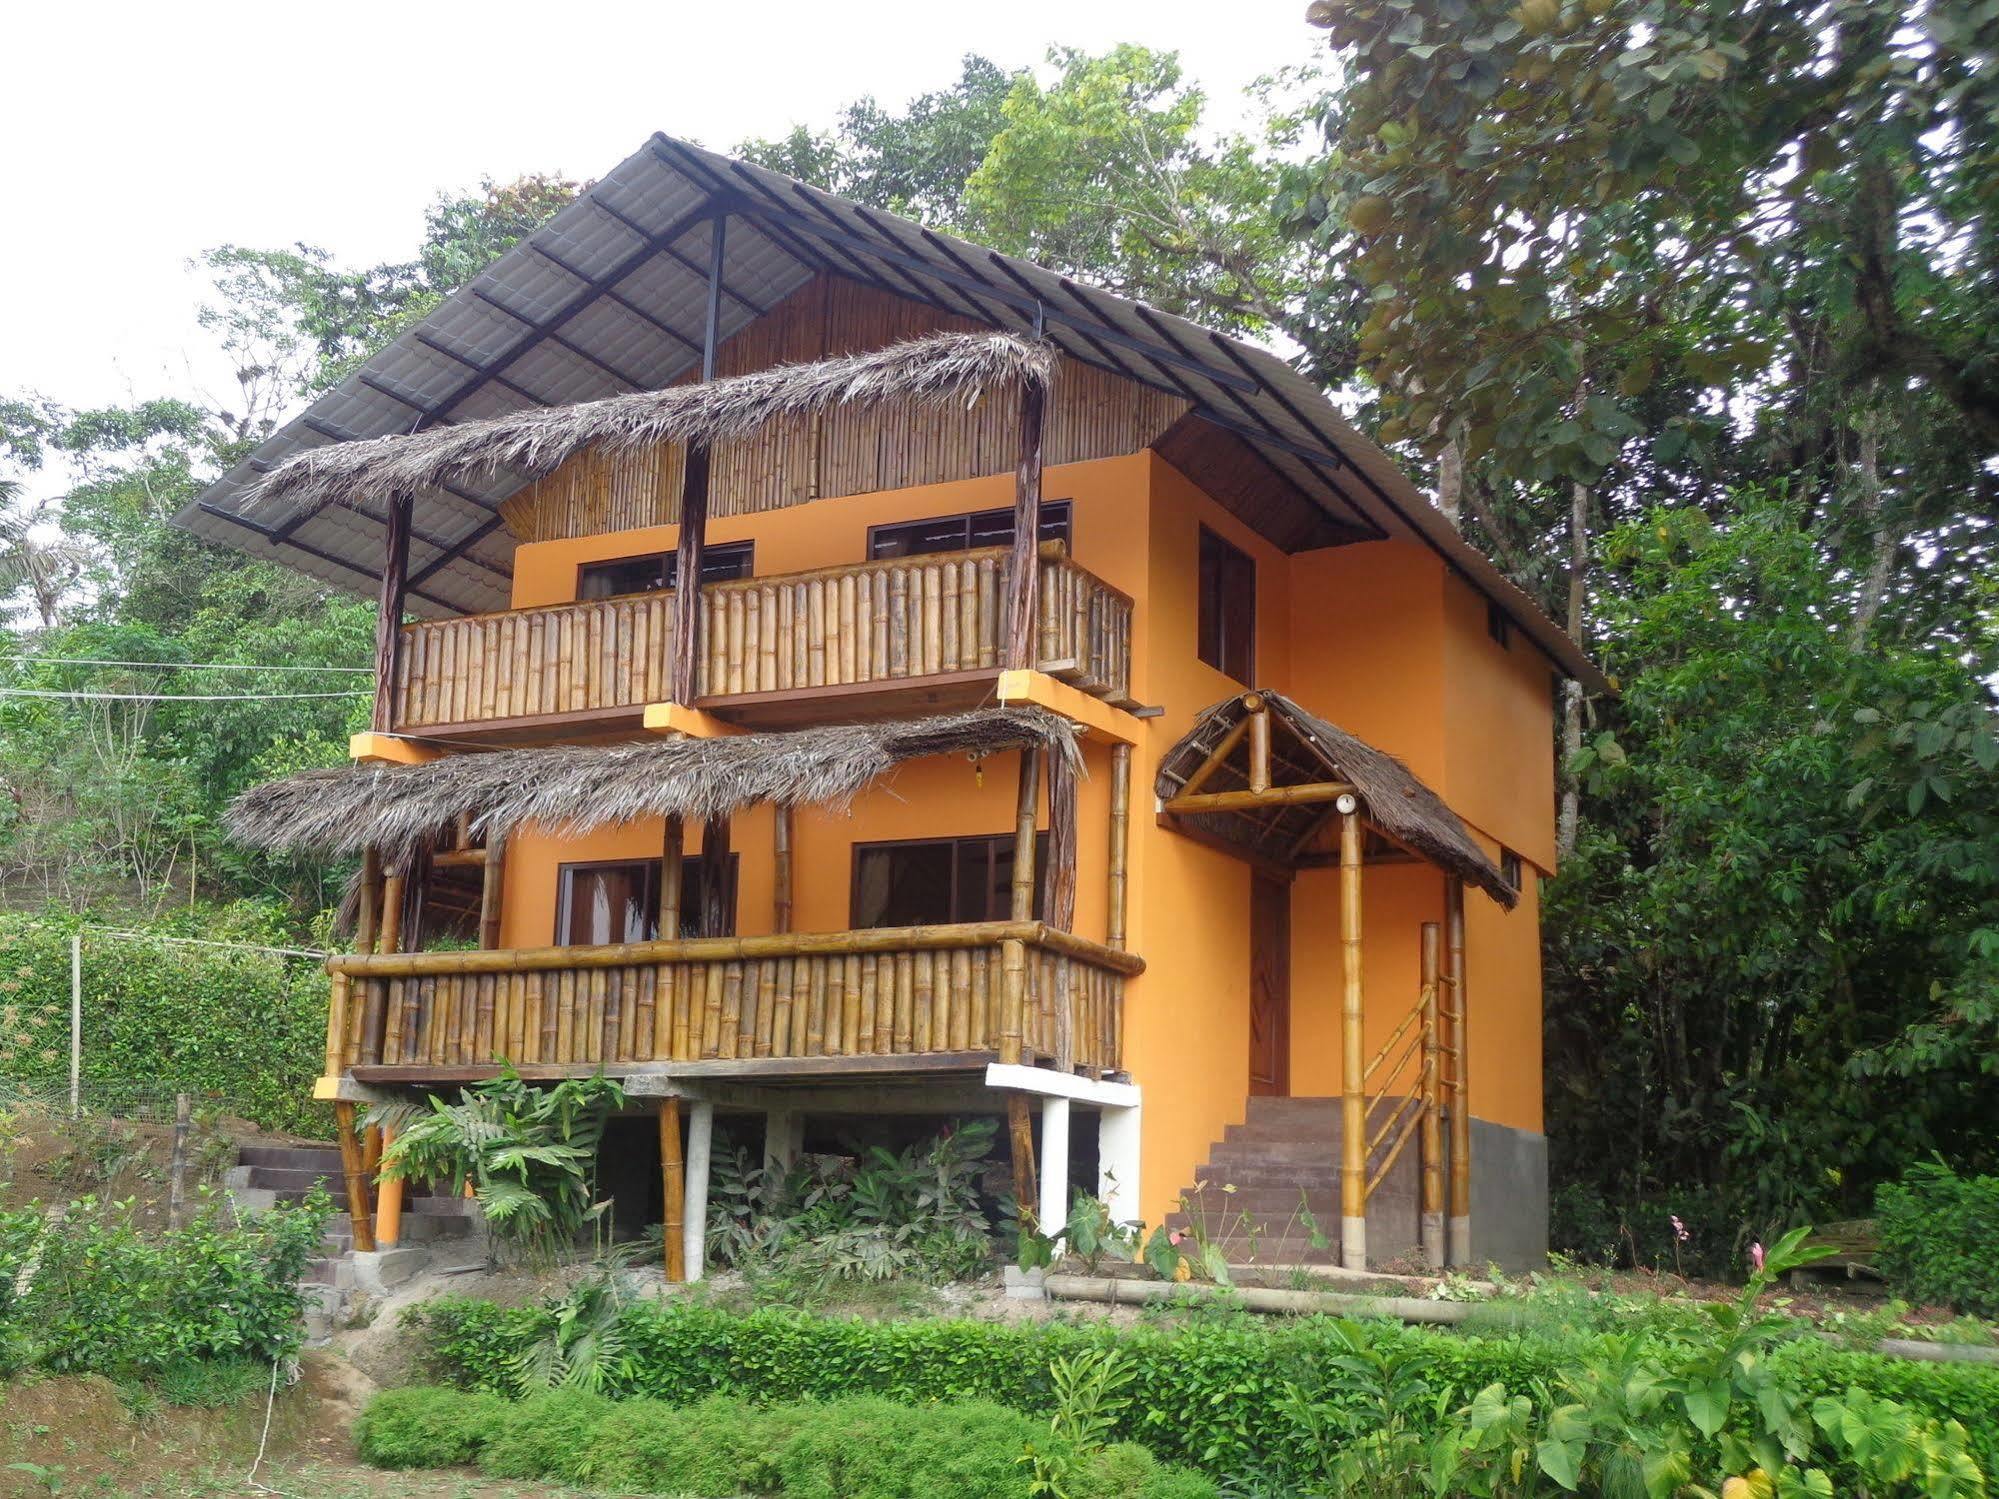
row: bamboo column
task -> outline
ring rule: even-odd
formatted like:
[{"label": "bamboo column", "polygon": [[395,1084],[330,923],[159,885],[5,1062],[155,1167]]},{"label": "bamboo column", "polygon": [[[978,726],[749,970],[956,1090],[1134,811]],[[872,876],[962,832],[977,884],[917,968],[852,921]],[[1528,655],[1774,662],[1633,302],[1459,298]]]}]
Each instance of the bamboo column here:
[{"label": "bamboo column", "polygon": [[[392,1178],[381,1178],[378,1171],[374,1236],[378,1247],[385,1249],[396,1247],[399,1242],[401,1221],[405,1190],[404,1180],[399,1176]],[[393,1144],[394,1134],[385,1128],[381,1133],[383,1154]]]},{"label": "bamboo column", "polygon": [[[1052,928],[1066,932],[1073,929],[1076,892],[1077,830],[1077,789],[1074,769],[1066,755],[1054,748],[1044,751],[1047,775],[1050,831],[1043,920]],[[1071,966],[1065,961],[1055,967],[1053,1054],[1057,1071],[1075,1071],[1075,1028]],[[1044,1155],[1046,1151],[1046,1113],[1044,1109]]]},{"label": "bamboo column", "polygon": [[1439,1060],[1439,980],[1441,933],[1438,922],[1425,922],[1421,928],[1421,1122],[1419,1135],[1420,1173],[1419,1237],[1423,1255],[1431,1268],[1444,1265],[1443,1174]]},{"label": "bamboo column", "polygon": [[684,1238],[685,1176],[681,1134],[680,1103],[678,1097],[667,1097],[660,1102],[658,1119],[664,1202],[663,1236],[666,1280],[670,1283],[682,1283],[688,1278]]},{"label": "bamboo column", "polygon": [[670,815],[664,821],[657,933],[658,940],[667,941],[677,940],[681,936],[685,837],[683,819]]},{"label": "bamboo column", "polygon": [[[1038,797],[1039,752],[1027,747],[1020,751],[1013,872],[1011,887],[1011,919],[1017,922],[1032,920],[1035,882],[1035,839]],[[1023,940],[1012,938],[1002,941],[1002,1009],[999,1050],[1001,1063],[1022,1063],[1026,1002],[1026,948]],[[1023,1226],[1032,1228],[1037,1220],[1036,1178],[1029,1102],[1023,1093],[1011,1092],[1007,1101],[1014,1195]]]},{"label": "bamboo column", "polygon": [[[703,650],[700,588],[709,502],[711,455],[706,443],[690,443],[685,451],[676,558],[674,614],[674,654],[670,676],[670,697],[677,702],[691,705],[697,694],[698,669]],[[719,338],[719,311],[727,216],[718,214],[710,220],[710,249],[701,378],[704,383],[713,379]]]},{"label": "bamboo column", "polygon": [[1035,665],[1039,604],[1039,557],[1038,534],[1043,462],[1043,423],[1045,392],[1039,383],[1030,379],[1022,387],[1013,537],[1001,664],[1005,669],[1029,669]]},{"label": "bamboo column", "polygon": [[351,994],[351,979],[345,972],[335,972],[331,978],[324,1074],[327,1078],[336,1078],[344,1072],[346,1032]]},{"label": "bamboo column", "polygon": [[1343,984],[1342,1019],[1342,1180],[1341,1265],[1349,1269],[1366,1269],[1366,1110],[1364,1092],[1364,1018],[1362,964],[1362,828],[1357,810],[1341,813],[1340,848],[1340,931]]},{"label": "bamboo column", "polygon": [[393,732],[396,719],[396,699],[402,639],[402,618],[408,568],[408,556],[413,500],[407,495],[390,498],[386,508],[383,570],[380,579],[375,658],[375,695],[371,716],[371,729],[376,732]]},{"label": "bamboo column", "polygon": [[730,820],[726,817],[713,817],[704,822],[700,872],[700,896],[701,936],[708,937],[729,935],[728,902],[728,880],[731,840]]},{"label": "bamboo column", "polygon": [[1108,859],[1108,911],[1106,929],[1107,946],[1118,950],[1124,949],[1127,939],[1128,856],[1132,746],[1119,742],[1111,751],[1110,828]]},{"label": "bamboo column", "polygon": [[[387,983],[365,979],[360,996],[362,1006],[359,1061],[366,1065],[380,1064],[382,1058],[382,1048],[386,1025]],[[399,869],[388,874],[381,882],[381,918],[375,937],[382,952],[399,952],[404,928],[404,910],[406,898],[406,875]]]},{"label": "bamboo column", "polygon": [[789,804],[773,803],[773,932],[782,934],[792,931],[793,913],[793,858],[794,812]]},{"label": "bamboo column", "polygon": [[382,873],[379,849],[371,844],[363,853],[360,879],[356,942],[357,952],[374,953],[379,931],[382,895]]},{"label": "bamboo column", "polygon": [[1244,700],[1248,713],[1250,755],[1249,778],[1249,790],[1258,795],[1268,792],[1271,782],[1271,724],[1267,706],[1260,694],[1249,694]]},{"label": "bamboo column", "polygon": [[1448,1089],[1450,1166],[1447,1205],[1448,1222],[1447,1255],[1449,1264],[1460,1266],[1471,1264],[1471,1152],[1468,1089],[1468,1027],[1466,949],[1464,922],[1464,889],[1462,880],[1453,876],[1447,883],[1447,944],[1445,989],[1449,999],[1444,1011],[1444,1045],[1451,1064]]},{"label": "bamboo column", "polygon": [[506,843],[504,834],[495,832],[488,835],[483,859],[480,916],[480,946],[484,949],[500,948]]},{"label": "bamboo column", "polygon": [[335,1101],[334,1112],[354,1248],[360,1252],[372,1252],[377,1248],[370,1217],[365,1168],[362,1156],[362,1145],[356,1126],[356,1106],[350,1101]]}]

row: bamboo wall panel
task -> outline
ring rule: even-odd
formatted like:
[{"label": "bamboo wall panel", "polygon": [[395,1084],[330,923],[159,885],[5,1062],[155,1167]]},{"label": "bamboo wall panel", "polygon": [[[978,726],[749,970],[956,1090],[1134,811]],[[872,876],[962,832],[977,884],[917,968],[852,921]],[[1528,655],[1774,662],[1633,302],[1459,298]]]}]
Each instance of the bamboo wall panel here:
[{"label": "bamboo wall panel", "polygon": [[[710,516],[759,513],[830,496],[874,492],[1010,471],[1018,458],[1018,409],[1010,397],[966,405],[949,401],[913,408],[856,409],[772,424],[747,438],[717,446],[711,477]],[[851,281],[821,276],[728,340],[718,352],[717,371],[723,376],[885,347],[894,342],[944,331],[977,331],[980,325]],[[584,454],[519,492],[501,507],[507,526],[521,542],[575,537],[677,522],[683,452],[673,447],[614,455]],[[1189,408],[1185,400],[1072,361],[1061,363],[1046,418],[1044,462],[1056,464],[1140,451],[1166,432]]]},{"label": "bamboo wall panel", "polygon": [[[1007,549],[991,548],[865,563],[804,573],[709,584],[702,589],[706,651],[696,675],[702,697],[883,681],[998,666],[1000,609],[1010,571]],[[395,728],[404,731],[571,712],[638,707],[670,698],[673,594],[658,593],[420,622],[404,626]],[[1128,697],[1132,601],[1059,555],[1041,566],[1037,664],[1087,690],[1117,701]]]},{"label": "bamboo wall panel", "polygon": [[[1001,1024],[1002,940],[980,940],[977,928],[927,928],[922,933],[951,938],[949,946],[889,931],[743,940],[733,957],[696,956],[700,942],[643,944],[630,961],[566,962],[564,950],[479,954],[492,961],[470,971],[451,971],[408,954],[347,975],[336,958],[336,991],[347,997],[329,1016],[329,1068],[338,1073],[353,1065],[472,1066],[497,1062],[586,1068],[676,1061],[914,1055],[997,1050]],[[1057,1001],[1065,993],[1072,1007],[1077,1069],[1099,1074],[1119,1067],[1124,972],[1071,939],[1068,945],[1029,947],[1023,1051],[1042,1058],[1054,1055]],[[385,1019],[379,1053],[367,1043],[358,1019],[365,1012]],[[837,951],[841,934],[865,939],[862,951]]]}]

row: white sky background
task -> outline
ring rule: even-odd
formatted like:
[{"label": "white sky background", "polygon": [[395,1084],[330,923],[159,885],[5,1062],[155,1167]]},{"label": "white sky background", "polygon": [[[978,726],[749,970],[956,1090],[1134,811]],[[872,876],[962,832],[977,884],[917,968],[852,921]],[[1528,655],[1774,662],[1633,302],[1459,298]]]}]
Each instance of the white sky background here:
[{"label": "white sky background", "polygon": [[466,4],[187,0],[143,5],[73,1],[12,7],[0,56],[0,132],[10,176],[0,217],[0,393],[36,391],[77,407],[200,390],[226,398],[227,374],[193,319],[206,285],[185,263],[207,245],[319,243],[349,266],[411,256],[434,194],[537,170],[590,179],[612,168],[657,128],[724,150],[744,138],[827,124],[840,106],[866,93],[892,106],[955,79],[962,54],[979,51],[1006,67],[1038,63],[1051,42],[1098,50],[1124,40],[1180,51],[1187,73],[1208,88],[1216,121],[1233,124],[1241,88],[1259,75],[1322,56],[1323,36],[1303,23],[1304,0],[1190,1],[1010,0],[984,5],[855,0],[842,4],[587,0]]}]

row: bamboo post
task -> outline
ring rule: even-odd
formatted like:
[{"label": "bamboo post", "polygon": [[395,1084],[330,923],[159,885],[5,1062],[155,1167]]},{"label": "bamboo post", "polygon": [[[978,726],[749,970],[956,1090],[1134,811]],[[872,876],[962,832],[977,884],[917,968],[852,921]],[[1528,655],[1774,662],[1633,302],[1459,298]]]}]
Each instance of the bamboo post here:
[{"label": "bamboo post", "polygon": [[[1029,747],[1020,751],[1014,854],[1011,889],[1011,916],[1016,923],[1032,920],[1035,882],[1035,840],[1039,783],[1039,754]],[[1027,954],[1024,940],[1010,939],[1002,942],[1002,1019],[999,1050],[1001,1063],[1022,1062],[1026,1004]],[[1038,1223],[1032,1126],[1027,1096],[1015,1091],[1007,1097],[1014,1194],[1022,1225],[1031,1229]]]},{"label": "bamboo post", "polygon": [[1108,909],[1105,941],[1112,949],[1123,950],[1127,942],[1128,854],[1132,746],[1119,742],[1111,751],[1110,828],[1108,859]]},{"label": "bamboo post", "polygon": [[362,1160],[362,1146],[356,1126],[356,1105],[350,1101],[335,1101],[334,1110],[354,1250],[365,1253],[375,1251],[376,1244],[370,1219],[366,1175]]},{"label": "bamboo post", "polygon": [[685,1176],[681,1134],[680,1101],[676,1096],[661,1100],[658,1118],[664,1201],[663,1234],[666,1278],[669,1283],[683,1283],[688,1278],[684,1236],[685,1206]]},{"label": "bamboo post", "polygon": [[[1076,892],[1077,826],[1077,792],[1075,772],[1068,758],[1056,748],[1045,751],[1050,830],[1043,917],[1049,926],[1065,932],[1073,929]],[[1064,960],[1054,966],[1054,1065],[1058,1071],[1073,1072],[1075,1067],[1074,983],[1071,965]],[[1044,1110],[1044,1152],[1047,1147]]]},{"label": "bamboo post", "polygon": [[[378,1247],[384,1249],[394,1248],[399,1244],[402,1213],[404,1204],[405,1182],[401,1176],[385,1177],[380,1175],[378,1161],[374,1236]],[[383,1155],[393,1142],[393,1132],[385,1129],[381,1133]]]},{"label": "bamboo post", "polygon": [[1017,922],[1033,920],[1035,880],[1035,852],[1039,786],[1039,753],[1031,748],[1020,750],[1013,865],[1010,896],[1010,919]]},{"label": "bamboo post", "polygon": [[187,1139],[191,1124],[191,1096],[183,1091],[176,1094],[176,1107],[169,1168],[169,1196],[167,1220],[170,1229],[179,1227],[185,1198],[185,1178],[187,1163]]},{"label": "bamboo post", "polygon": [[1031,378],[1022,385],[1020,414],[1020,440],[1014,511],[1014,531],[1005,615],[1006,631],[1003,642],[1002,667],[1009,669],[1030,669],[1035,665],[1039,598],[1039,560],[1038,531],[1042,481],[1044,388]]},{"label": "bamboo post", "polygon": [[1260,694],[1250,694],[1243,700],[1248,709],[1249,737],[1249,788],[1251,792],[1260,794],[1268,791],[1271,783],[1271,737],[1270,716],[1267,706]]},{"label": "bamboo post", "polygon": [[69,1112],[72,1119],[80,1118],[81,1078],[82,979],[82,939],[80,930],[72,933],[70,941],[70,983],[71,995],[70,1018],[69,1093]]},{"label": "bamboo post", "polygon": [[789,804],[775,803],[773,809],[773,932],[781,934],[791,932],[793,915],[793,851],[794,817],[793,809]]},{"label": "bamboo post", "polygon": [[343,1072],[346,1027],[352,979],[345,972],[335,972],[331,979],[327,1034],[324,1064],[324,1076],[331,1078],[337,1077]]},{"label": "bamboo post", "polygon": [[1464,921],[1464,889],[1462,880],[1453,876],[1447,883],[1447,926],[1445,1044],[1451,1063],[1448,1094],[1450,1163],[1447,1205],[1447,1256],[1449,1264],[1460,1266],[1471,1264],[1471,1154],[1468,1082],[1468,1031],[1466,945]]},{"label": "bamboo post", "polygon": [[1427,1264],[1438,1269],[1444,1265],[1443,1174],[1438,1035],[1441,931],[1438,923],[1428,921],[1421,926],[1421,1121],[1418,1144],[1420,1155],[1420,1242]]},{"label": "bamboo post", "polygon": [[480,946],[484,949],[498,949],[501,944],[501,932],[506,841],[503,833],[489,833],[483,859],[480,917]]},{"label": "bamboo post", "polygon": [[407,494],[390,497],[386,507],[383,568],[380,579],[375,659],[375,695],[371,716],[371,729],[376,732],[392,732],[395,725],[398,668],[401,654],[403,605],[406,585],[413,499]]},{"label": "bamboo post", "polygon": [[405,902],[405,874],[399,869],[387,874],[382,883],[382,908],[379,929],[379,950],[386,953],[400,952]]},{"label": "bamboo post", "polygon": [[372,845],[363,851],[359,895],[356,947],[361,954],[374,952],[379,934],[382,893],[382,869],[379,849]]},{"label": "bamboo post", "polygon": [[728,935],[728,879],[731,835],[730,820],[726,817],[712,817],[704,822],[700,872],[701,934],[704,938]]},{"label": "bamboo post", "polygon": [[[694,702],[703,644],[701,578],[709,500],[711,456],[706,443],[690,443],[684,454],[679,530],[676,555],[674,654],[670,679],[670,697],[683,705]],[[710,248],[701,379],[704,383],[713,379],[719,339],[721,281],[725,249],[726,215],[716,214],[710,221]]]},{"label": "bamboo post", "polygon": [[670,815],[664,821],[657,935],[659,940],[677,940],[681,936],[685,837],[683,819]]},{"label": "bamboo post", "polygon": [[1359,814],[1342,806],[1340,841],[1340,932],[1343,985],[1342,1016],[1342,1181],[1341,1263],[1346,1269],[1366,1269],[1366,1111],[1364,1095],[1364,1023],[1362,957],[1362,830]]}]

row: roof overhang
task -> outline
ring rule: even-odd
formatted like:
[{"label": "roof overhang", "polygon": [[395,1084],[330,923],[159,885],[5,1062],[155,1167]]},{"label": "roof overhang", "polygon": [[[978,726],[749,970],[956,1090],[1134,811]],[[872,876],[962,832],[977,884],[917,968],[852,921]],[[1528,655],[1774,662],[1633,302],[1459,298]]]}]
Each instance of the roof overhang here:
[{"label": "roof overhang", "polygon": [[[261,475],[301,449],[661,387],[699,368],[707,324],[712,223],[725,220],[715,331],[724,340],[820,273],[844,277],[998,329],[1044,335],[1066,357],[1183,397],[1203,420],[1236,436],[1344,529],[1360,517],[1378,534],[1418,542],[1496,606],[1562,670],[1600,688],[1608,684],[1575,643],[1439,513],[1385,452],[1348,425],[1319,389],[1269,350],[672,137],[660,134],[271,437],[179,514],[178,522],[203,537],[293,567],[351,592],[372,593],[384,543],[380,506],[290,505],[250,493]],[[507,473],[429,490],[416,501],[408,603],[417,614],[442,615],[508,607],[512,546],[497,509],[526,480]]]}]

